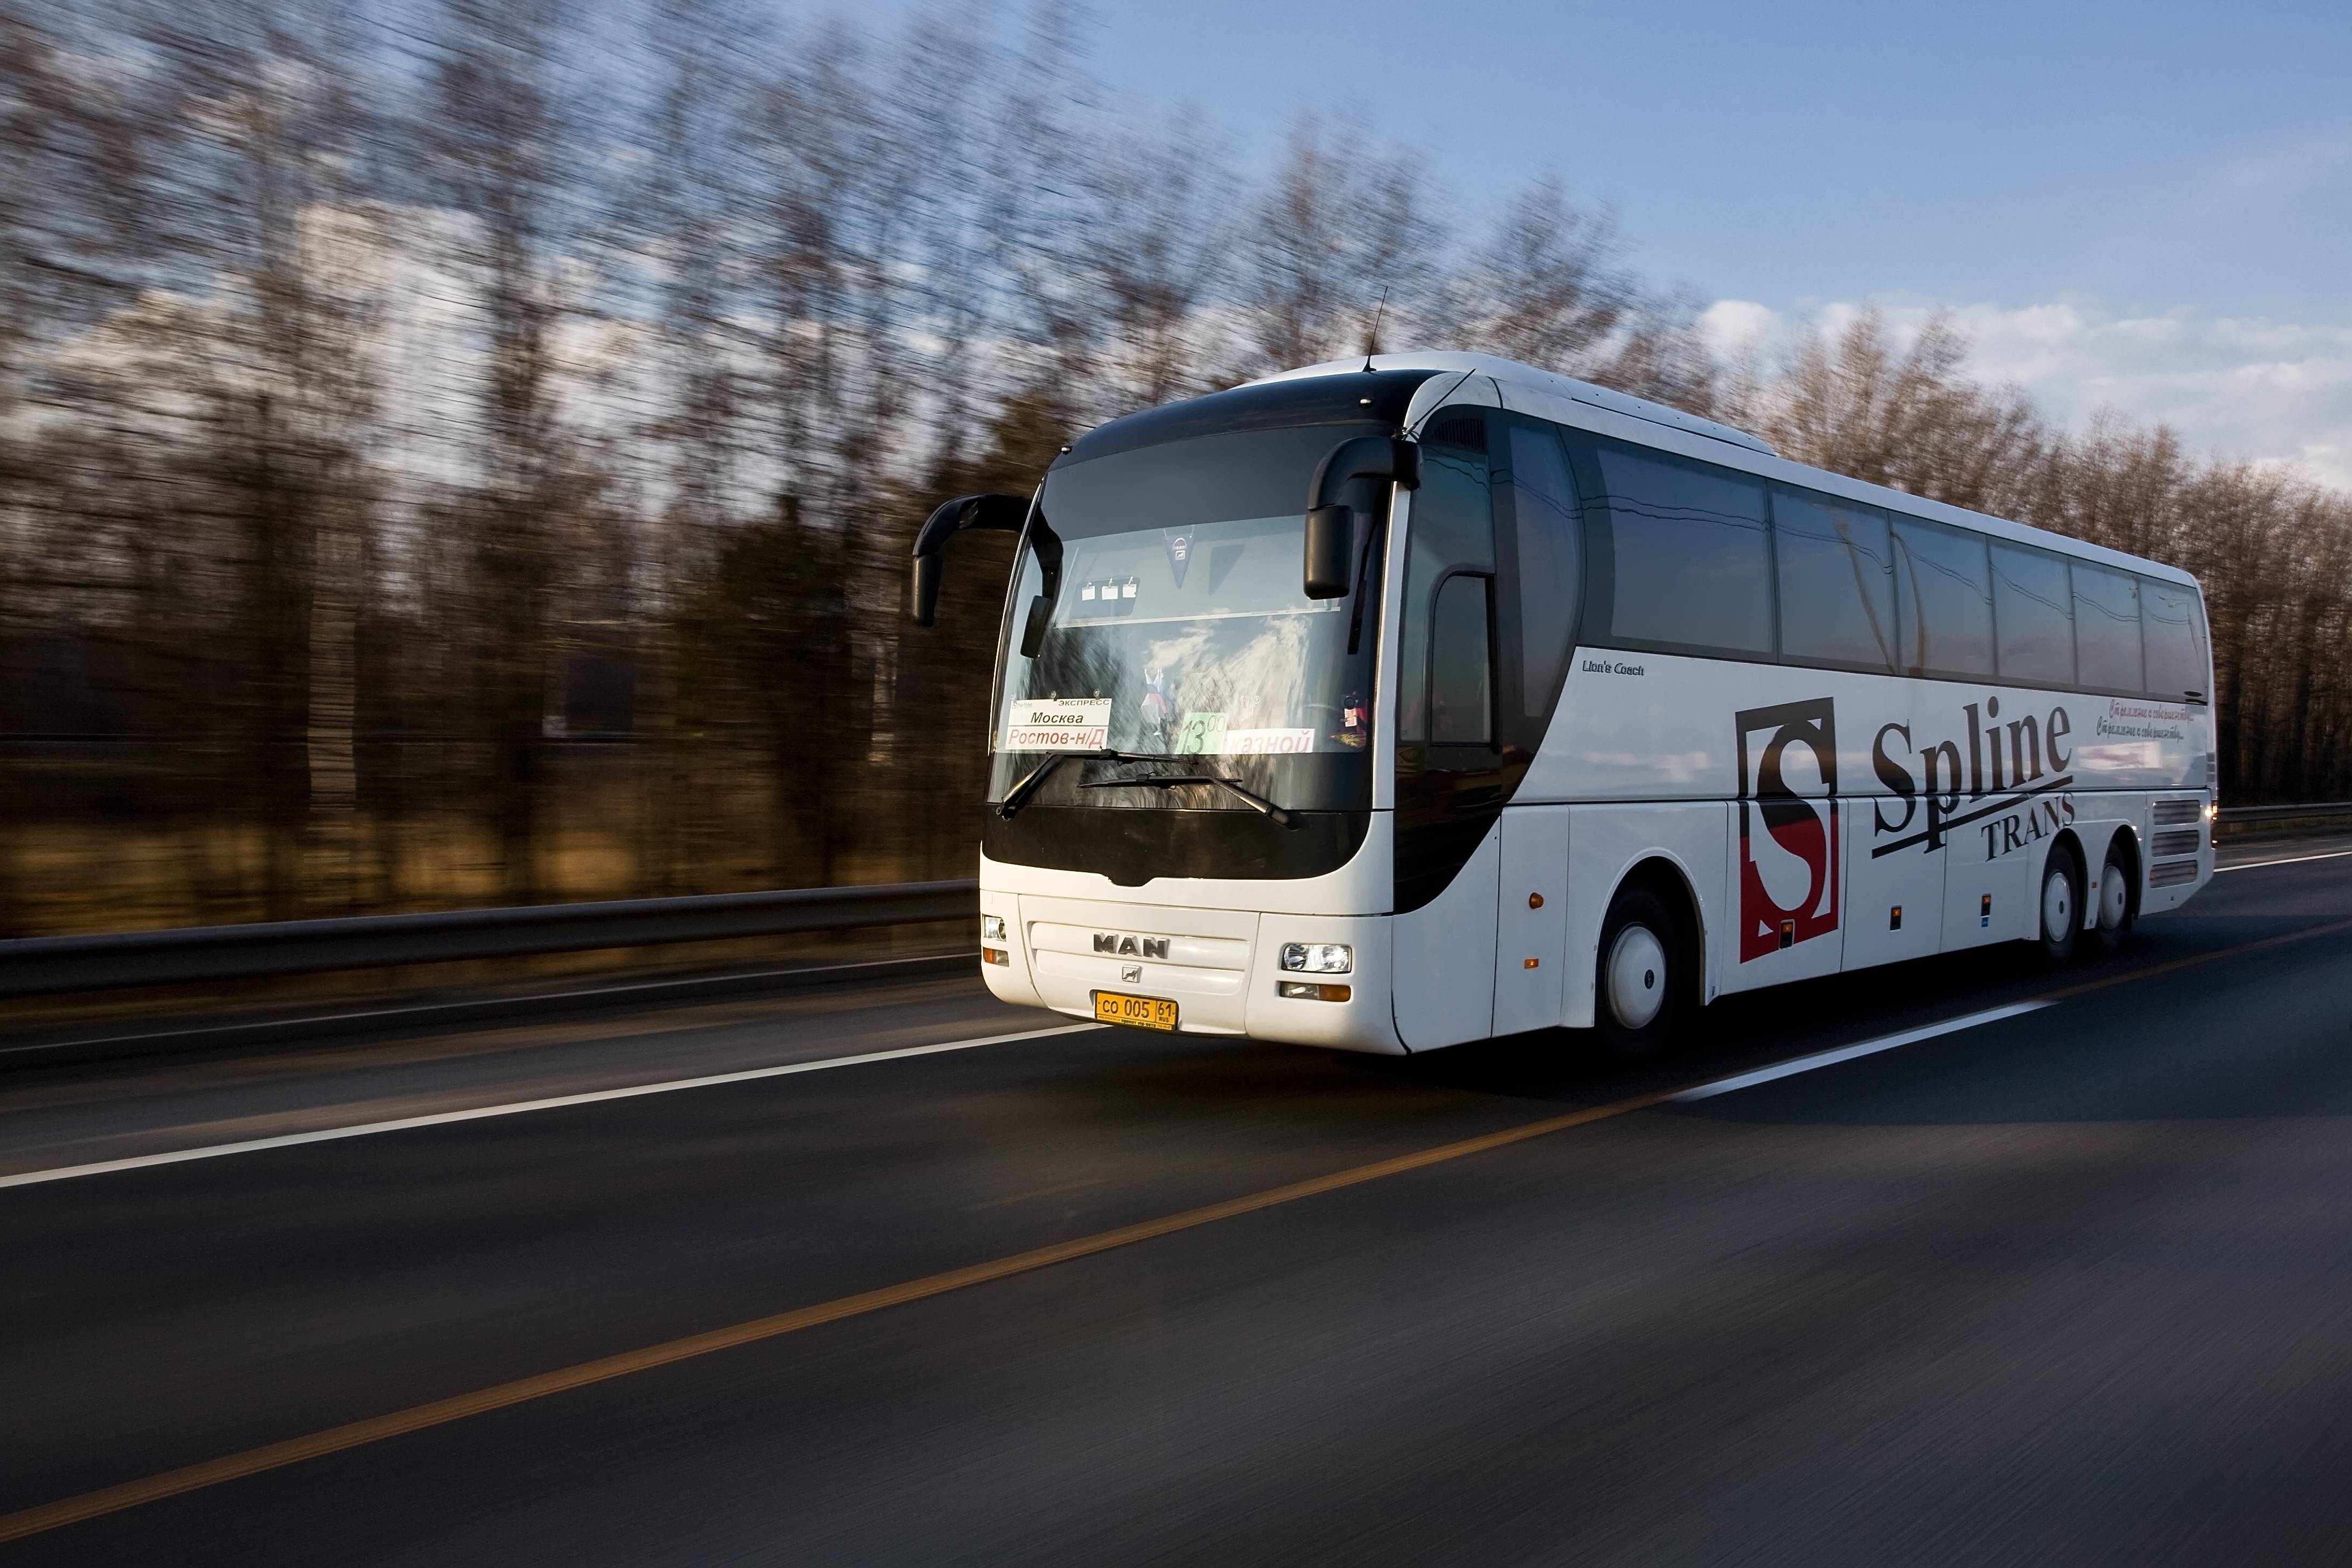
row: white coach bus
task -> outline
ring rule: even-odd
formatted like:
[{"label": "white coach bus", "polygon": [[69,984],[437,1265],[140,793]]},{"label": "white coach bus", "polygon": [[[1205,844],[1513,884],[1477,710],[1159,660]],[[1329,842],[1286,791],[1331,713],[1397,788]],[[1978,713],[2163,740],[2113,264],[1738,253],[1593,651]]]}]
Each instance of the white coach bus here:
[{"label": "white coach bus", "polygon": [[1104,1021],[1391,1054],[1545,1027],[1591,1028],[1622,1055],[1650,1051],[1696,1008],[1732,992],[1997,942],[2033,942],[2052,962],[2114,947],[2141,913],[2179,905],[2211,876],[2211,665],[2199,584],[2177,569],[1790,463],[1738,429],[1482,354],[1425,353],[1315,366],[1103,424],[1059,456],[1034,497],[967,497],[939,508],[915,544],[914,616],[929,625],[948,538],[963,527],[1022,531],[1000,642],[981,870],[984,976],[1002,999]]}]

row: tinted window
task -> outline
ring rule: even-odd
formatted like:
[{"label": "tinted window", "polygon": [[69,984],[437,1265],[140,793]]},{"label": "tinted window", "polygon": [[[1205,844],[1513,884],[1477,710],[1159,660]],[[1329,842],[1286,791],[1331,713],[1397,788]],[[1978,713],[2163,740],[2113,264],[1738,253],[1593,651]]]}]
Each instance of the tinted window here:
[{"label": "tinted window", "polygon": [[1575,490],[1559,439],[1548,428],[1513,421],[1508,435],[1519,634],[1523,644],[1522,707],[1528,717],[1539,719],[1549,713],[1573,637],[1577,606],[1581,599],[1580,552]]},{"label": "tinted window", "polygon": [[1445,579],[1436,595],[1432,618],[1430,665],[1430,740],[1441,743],[1486,743],[1492,737],[1489,578],[1460,572]]},{"label": "tinted window", "polygon": [[2002,679],[2033,684],[2073,685],[2074,679],[2074,640],[2068,601],[2067,562],[2046,552],[1996,542],[1990,547],[1994,577],[1994,607],[1999,637],[1999,674]]},{"label": "tinted window", "polygon": [[1898,517],[1893,526],[1895,549],[1899,663],[1906,673],[1990,677],[1993,672],[1991,600],[1985,540],[1977,534]]},{"label": "tinted window", "polygon": [[1888,521],[1883,514],[1808,492],[1775,489],[1773,499],[1776,567],[1780,595],[1780,649],[1784,658],[1885,670],[1891,668],[1895,640],[1894,579]]},{"label": "tinted window", "polygon": [[[1459,568],[1491,575],[1495,568],[1490,471],[1486,453],[1467,447],[1431,443],[1423,445],[1421,485],[1409,505],[1408,544],[1399,668],[1402,679],[1398,700],[1399,739],[1412,742],[1429,740],[1431,724],[1430,678],[1433,611],[1442,584]],[[1449,429],[1463,420],[1458,415],[1445,423]]]},{"label": "tinted window", "polygon": [[1664,459],[1603,444],[1597,454],[1610,541],[1609,635],[1613,642],[1671,646],[1696,651],[1769,657],[1773,649],[1770,565],[1761,484],[1717,469]]},{"label": "tinted window", "polygon": [[2148,690],[2158,696],[2175,699],[2189,695],[2205,696],[2209,668],[2200,604],[2194,589],[2142,578],[2140,600]]},{"label": "tinted window", "polygon": [[2137,580],[2127,574],[2076,562],[2072,566],[2076,647],[2080,684],[2087,688],[2138,691],[2144,687]]}]

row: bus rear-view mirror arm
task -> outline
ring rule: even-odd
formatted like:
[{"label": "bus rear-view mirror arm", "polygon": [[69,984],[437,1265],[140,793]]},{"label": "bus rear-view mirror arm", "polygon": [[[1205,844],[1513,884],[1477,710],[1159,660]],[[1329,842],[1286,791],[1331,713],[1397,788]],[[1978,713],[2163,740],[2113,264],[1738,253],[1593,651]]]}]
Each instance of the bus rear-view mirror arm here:
[{"label": "bus rear-view mirror arm", "polygon": [[1336,599],[1349,595],[1356,579],[1349,562],[1353,510],[1341,498],[1348,484],[1360,479],[1389,479],[1406,490],[1419,487],[1419,447],[1401,437],[1363,436],[1340,444],[1319,465],[1310,489],[1306,522],[1304,590],[1309,599]]},{"label": "bus rear-view mirror arm", "polygon": [[932,511],[917,534],[912,552],[912,618],[919,626],[933,625],[943,568],[942,549],[948,537],[965,529],[985,529],[1017,532],[1023,528],[1033,503],[1032,498],[999,493],[966,496],[945,502]]}]

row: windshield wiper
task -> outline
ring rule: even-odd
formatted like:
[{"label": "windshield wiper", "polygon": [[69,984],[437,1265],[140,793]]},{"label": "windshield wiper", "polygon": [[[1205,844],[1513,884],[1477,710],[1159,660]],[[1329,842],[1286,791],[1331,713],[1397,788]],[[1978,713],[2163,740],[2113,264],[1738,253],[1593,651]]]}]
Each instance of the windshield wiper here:
[{"label": "windshield wiper", "polygon": [[[1294,814],[1230,778],[1211,773],[1178,775],[1149,775],[1093,782],[1082,784],[1080,788],[1169,787],[1195,784],[1212,784],[1224,787],[1253,808],[1286,829],[1297,826]],[[1119,760],[1180,761],[1171,757],[1124,757]]]},{"label": "windshield wiper", "polygon": [[[1000,817],[1009,820],[1017,814],[1059,764],[1070,759],[1192,763],[1192,757],[1102,750],[1059,752],[1048,757],[1009,788],[997,807]],[[1212,784],[1225,787],[1252,807],[1286,829],[1297,826],[1293,814],[1232,779],[1214,774],[1202,773],[1181,775],[1149,775],[1083,784],[1080,788],[1163,787],[1188,784]]]},{"label": "windshield wiper", "polygon": [[1011,786],[997,807],[999,816],[1008,820],[1014,816],[1053,772],[1063,763],[1073,758],[1118,759],[1121,754],[1113,751],[1060,751],[1048,757]]}]

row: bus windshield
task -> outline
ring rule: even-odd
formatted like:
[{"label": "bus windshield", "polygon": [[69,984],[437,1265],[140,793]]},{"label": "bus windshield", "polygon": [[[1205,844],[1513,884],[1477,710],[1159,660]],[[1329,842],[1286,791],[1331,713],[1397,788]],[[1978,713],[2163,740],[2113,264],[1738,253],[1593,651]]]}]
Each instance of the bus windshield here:
[{"label": "bus windshield", "polygon": [[[1284,759],[1366,755],[1370,738],[1370,689],[1378,616],[1357,617],[1356,594],[1330,601],[1307,598],[1302,586],[1306,489],[1320,459],[1360,426],[1316,426],[1198,437],[1059,466],[1049,474],[1017,566],[1003,636],[990,799],[1000,800],[1013,782],[1055,752],[1114,750],[1156,757],[1201,758],[1193,772],[1237,780],[1286,805],[1341,805],[1299,797],[1309,778],[1329,780],[1330,766],[1283,767]],[[1064,766],[1036,795],[1041,803],[1139,808],[1251,809],[1231,791],[1108,787],[1102,773]],[[1034,658],[1023,654],[1024,633],[1041,594],[1051,606]]]}]

